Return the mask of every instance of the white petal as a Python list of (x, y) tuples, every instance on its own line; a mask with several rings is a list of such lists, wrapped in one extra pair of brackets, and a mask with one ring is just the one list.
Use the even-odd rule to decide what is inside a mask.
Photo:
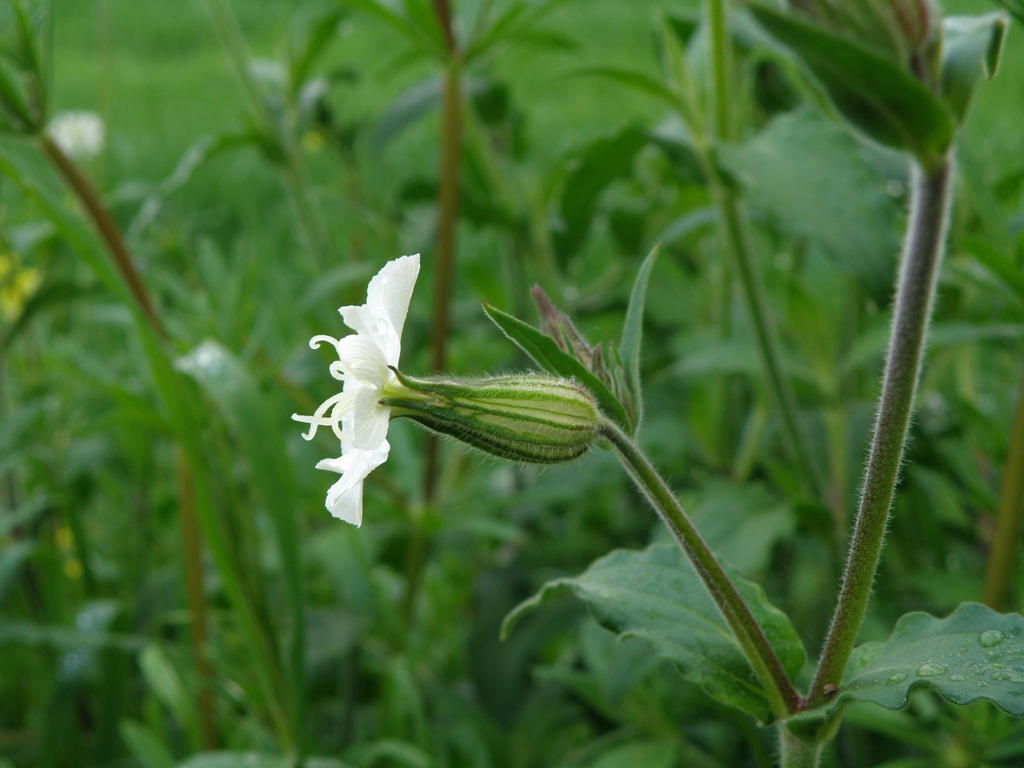
[(352, 377), (365, 385), (380, 388), (387, 380), (390, 373), (384, 353), (373, 340), (362, 335), (351, 335), (340, 340), (337, 347), (340, 360), (340, 365), (347, 378)]
[(345, 323), (361, 336), (372, 339), (382, 351), (388, 363), (392, 365), (398, 365), (401, 346), (401, 336), (411, 296), (419, 270), (419, 254), (392, 260), (370, 281), (367, 293), (367, 303), (360, 306), (346, 306), (339, 309)]
[(361, 526), (362, 514), (362, 490), (363, 482), (368, 474), (386, 461), (391, 447), (385, 440), (376, 451), (347, 450), (342, 457), (322, 460), (317, 464), (317, 468), (341, 473), (342, 477), (332, 485), (327, 494), (325, 505), (333, 516), (357, 526)]
[(389, 424), (390, 414), (390, 408), (383, 406), (379, 404), (380, 392), (369, 387), (361, 389), (356, 395), (352, 407), (352, 420), (353, 428), (352, 433), (353, 447), (359, 450), (376, 450), (385, 440)]
[(369, 283), (367, 297), (367, 305), (376, 315), (379, 308), (388, 319), (397, 336), (401, 337), (411, 298), (420, 267), (420, 257), (418, 253), (389, 261)]

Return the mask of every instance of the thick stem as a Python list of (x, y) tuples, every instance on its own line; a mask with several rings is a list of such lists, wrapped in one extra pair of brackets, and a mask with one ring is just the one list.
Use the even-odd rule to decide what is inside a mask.
[(837, 690), (864, 617), (878, 564), (905, 444), (923, 357), (923, 353), (948, 218), (953, 161), (948, 157), (938, 168), (927, 173), (914, 169), (911, 212), (903, 251), (880, 399), (855, 522), (838, 601), (808, 698), (808, 707), (820, 706)]
[[(720, 212), (722, 241), (739, 278), (741, 291), (750, 316), (771, 396), (782, 419), (782, 426), (792, 457), (798, 465), (810, 491), (817, 500), (825, 501), (825, 485), (819, 465), (797, 420), (797, 402), (788, 381), (783, 374), (778, 342), (753, 262), (750, 237), (741, 214), (738, 196), (731, 186), (720, 177), (713, 163), (707, 164), (714, 200)], [(709, 31), (714, 117), (713, 134), (717, 141), (735, 140), (731, 105), (736, 99), (730, 81), (730, 45), (726, 0), (709, 0), (707, 7)]]
[(1024, 373), (1022, 373), (1010, 434), (1009, 445), (1002, 477), (992, 549), (990, 553), (983, 593), (982, 601), (995, 610), (1003, 609), (1016, 568), (1022, 517), (1024, 513)]
[(614, 423), (602, 416), (599, 427), (601, 435), (609, 441), (629, 474), (674, 536), (690, 560), (740, 644), (755, 673), (764, 686), (773, 714), (780, 718), (799, 710), (801, 700), (762, 630), (742, 597), (692, 523), (668, 486), (634, 442)]
[(815, 768), (819, 765), (821, 749), (821, 744), (808, 744), (797, 737), (783, 724), (778, 725), (780, 757), (779, 762), (780, 768)]

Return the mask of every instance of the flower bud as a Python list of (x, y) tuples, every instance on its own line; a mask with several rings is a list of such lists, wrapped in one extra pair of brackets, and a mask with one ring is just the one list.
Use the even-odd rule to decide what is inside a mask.
[(897, 63), (915, 77), (930, 86), (935, 84), (941, 15), (933, 0), (860, 0), (853, 2), (846, 0), (790, 0), (790, 5), (796, 12), (863, 44)]
[(438, 433), (448, 435), (490, 454), (506, 459), (535, 463), (558, 463), (572, 460), (586, 452), (598, 435), (598, 411), (595, 399), (588, 391), (571, 380), (536, 374), (528, 374), (464, 380), (407, 377), (395, 371), (401, 386), (385, 388), (380, 404), (391, 408), (391, 416), (409, 418)]

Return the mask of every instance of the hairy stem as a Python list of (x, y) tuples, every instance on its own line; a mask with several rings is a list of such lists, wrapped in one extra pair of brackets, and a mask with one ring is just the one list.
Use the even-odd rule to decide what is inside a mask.
[(1009, 445), (1002, 476), (992, 548), (990, 553), (983, 592), (982, 601), (995, 610), (1003, 610), (1016, 569), (1022, 517), (1024, 513), (1024, 373), (1022, 373), (1015, 410), (1010, 431)]
[(927, 172), (915, 169), (913, 182), (911, 212), (903, 250), (881, 392), (855, 523), (837, 604), (808, 698), (808, 707), (820, 706), (837, 690), (864, 617), (878, 564), (908, 432), (910, 418), (921, 368), (924, 348), (948, 219), (953, 161), (949, 157), (935, 169)]
[(780, 724), (778, 728), (780, 757), (779, 762), (780, 768), (818, 768), (821, 750), (821, 744), (809, 744), (803, 741), (793, 734), (784, 724)]
[(755, 673), (765, 688), (773, 714), (779, 719), (800, 709), (800, 698), (758, 623), (740, 594), (694, 526), (668, 486), (638, 447), (615, 423), (601, 416), (599, 427), (601, 435), (609, 441), (629, 474), (674, 536), (693, 565), (738, 641)]

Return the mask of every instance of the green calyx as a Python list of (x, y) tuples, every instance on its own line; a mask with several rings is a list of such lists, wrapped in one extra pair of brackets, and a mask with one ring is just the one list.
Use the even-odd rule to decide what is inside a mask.
[(549, 464), (571, 461), (585, 453), (598, 437), (598, 411), (595, 398), (585, 389), (571, 380), (539, 374), (521, 374), (465, 380), (408, 377), (395, 370), (400, 386), (385, 387), (380, 404), (392, 408), (392, 416), (409, 418), (435, 432), (453, 437), (484, 452), (509, 460)]

